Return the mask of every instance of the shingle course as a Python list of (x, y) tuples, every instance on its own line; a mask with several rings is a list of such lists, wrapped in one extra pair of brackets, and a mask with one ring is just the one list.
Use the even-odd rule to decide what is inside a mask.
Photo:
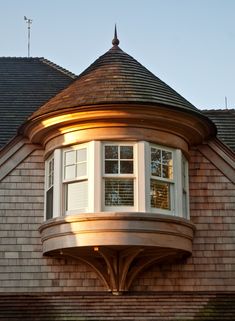
[(166, 84), (148, 70), (132, 57), (124, 52), (117, 46), (113, 46), (111, 49), (99, 58), (89, 67), (82, 73), (81, 73), (76, 81), (48, 102), (33, 114), (32, 118), (45, 114), (70, 108), (89, 105), (130, 103), (150, 104), (154, 106), (161, 104), (176, 109), (186, 110), (200, 114), (200, 112), (190, 103)]
[(204, 110), (203, 113), (213, 121), (217, 128), (217, 134), (218, 138), (222, 141), (228, 146), (235, 152), (235, 109), (218, 109), (216, 110)]
[(15, 135), (18, 128), (28, 116), (48, 100), (71, 83), (75, 79), (75, 75), (43, 58), (29, 58), (7, 57), (1, 57), (0, 60), (0, 148), (2, 147)]

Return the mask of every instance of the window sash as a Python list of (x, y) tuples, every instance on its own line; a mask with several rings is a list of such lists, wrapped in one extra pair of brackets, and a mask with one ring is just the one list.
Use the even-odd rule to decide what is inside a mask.
[[(88, 182), (89, 184), (88, 175), (88, 169), (89, 161), (88, 157), (89, 145), (82, 144), (69, 149), (65, 149), (63, 152), (63, 179), (64, 209), (66, 214), (80, 213), (88, 211), (89, 203)], [(68, 174), (70, 170), (70, 175)]]

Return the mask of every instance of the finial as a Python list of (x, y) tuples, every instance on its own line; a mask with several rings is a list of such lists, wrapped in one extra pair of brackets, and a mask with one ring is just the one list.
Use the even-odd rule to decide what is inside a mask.
[(113, 46), (118, 46), (119, 44), (119, 39), (117, 37), (117, 32), (116, 25), (115, 23), (114, 37), (114, 39), (112, 41)]

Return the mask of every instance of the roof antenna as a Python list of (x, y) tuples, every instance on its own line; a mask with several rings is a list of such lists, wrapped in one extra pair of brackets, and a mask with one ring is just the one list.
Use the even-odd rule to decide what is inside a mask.
[(227, 102), (227, 97), (225, 95), (225, 108), (228, 109)]
[(31, 25), (33, 21), (33, 20), (28, 18), (25, 16), (24, 15), (24, 19), (28, 25), (28, 57), (30, 57), (30, 31)]
[(114, 37), (114, 39), (112, 41), (113, 46), (118, 46), (119, 44), (119, 39), (117, 37), (117, 30), (116, 25), (115, 23)]

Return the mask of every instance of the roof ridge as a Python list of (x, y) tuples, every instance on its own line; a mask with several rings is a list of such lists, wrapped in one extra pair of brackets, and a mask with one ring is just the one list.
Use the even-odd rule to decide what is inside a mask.
[(20, 56), (21, 57), (17, 56), (1, 56), (0, 59), (24, 59), (31, 60), (35, 59), (38, 60), (44, 58), (42, 57), (34, 57)]
[(43, 57), (40, 57), (39, 60), (44, 63), (57, 70), (72, 78), (72, 79), (76, 79), (77, 77), (77, 75), (66, 69), (62, 67)]
[(235, 109), (233, 108), (229, 108), (231, 109), (203, 109), (200, 111), (205, 112), (218, 112), (216, 111), (225, 112), (235, 112)]

